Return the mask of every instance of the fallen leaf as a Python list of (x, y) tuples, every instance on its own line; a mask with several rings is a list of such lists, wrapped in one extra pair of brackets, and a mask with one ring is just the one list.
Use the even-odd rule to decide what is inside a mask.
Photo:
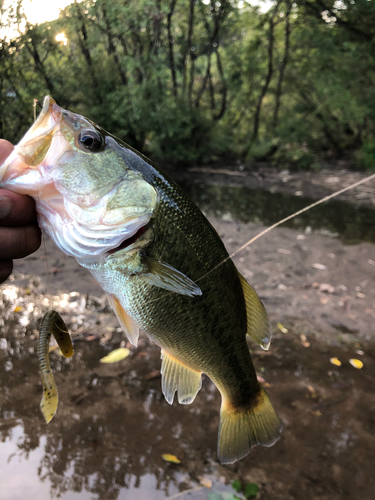
[(98, 338), (98, 336), (94, 334), (90, 334), (86, 336), (85, 339), (86, 341), (90, 341), (94, 340)]
[(375, 261), (371, 259), (370, 259), (366, 262), (369, 262), (367, 263), (373, 266), (375, 266)]
[(350, 359), (349, 361), (351, 365), (357, 369), (362, 369), (363, 367), (363, 362), (361, 360), (355, 359)]
[(288, 333), (288, 329), (286, 328), (279, 322), (277, 325), (281, 332), (285, 334)]
[(328, 299), (326, 298), (320, 298), (320, 302), (323, 304), (327, 304), (328, 303)]
[(336, 366), (341, 366), (342, 364), (340, 360), (336, 357), (332, 357), (331, 359), (330, 357), (330, 362)]
[(310, 347), (310, 343), (309, 343), (305, 334), (301, 334), (300, 337), (302, 345), (307, 348)]
[(147, 374), (145, 377), (146, 380), (151, 380), (157, 378), (158, 378), (162, 375), (161, 374), (160, 370), (156, 370)]
[(124, 359), (129, 356), (130, 352), (130, 350), (126, 348), (122, 347), (122, 348), (115, 349), (106, 356), (100, 359), (101, 364), (102, 363), (115, 363), (120, 361)]
[(170, 463), (181, 464), (181, 462), (176, 456), (169, 454), (163, 454), (162, 457), (163, 460)]
[(319, 263), (315, 263), (310, 266), (313, 268), (319, 270), (325, 270), (328, 268), (324, 265)]
[(277, 249), (277, 252), (281, 254), (290, 255), (291, 253), (291, 251), (287, 249), (286, 249), (281, 248)]
[(15, 314), (16, 313), (23, 311), (23, 307), (21, 306), (16, 306), (14, 310)]
[(212, 488), (212, 481), (209, 479), (205, 477), (200, 477), (200, 484), (207, 488)]

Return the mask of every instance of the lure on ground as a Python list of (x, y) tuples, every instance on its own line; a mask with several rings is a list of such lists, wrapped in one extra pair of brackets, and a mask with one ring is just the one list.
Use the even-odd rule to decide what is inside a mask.
[(50, 365), (49, 350), (49, 345), (52, 334), (54, 336), (61, 351), (64, 357), (71, 357), (74, 351), (69, 333), (64, 321), (56, 311), (52, 310), (44, 315), (40, 328), (38, 344), (38, 358), (43, 386), (43, 396), (40, 404), (43, 415), (47, 423), (51, 421), (57, 410), (58, 402), (58, 391)]
[(246, 342), (246, 334), (264, 349), (269, 349), (270, 331), (266, 312), (257, 294), (235, 268), (219, 236), (201, 212), (179, 187), (149, 160), (86, 118), (63, 109), (47, 95), (41, 114), (0, 169), (0, 187), (33, 196), (36, 202), (40, 225), (66, 254), (75, 257), (78, 263), (90, 271), (105, 291), (121, 325), (130, 341), (136, 346), (140, 329), (161, 347), (162, 390), (167, 401), (172, 404), (176, 391), (179, 403), (192, 403), (201, 386), (201, 373), (207, 373), (222, 395), (218, 447), (219, 461), (229, 464), (244, 457), (254, 445), (271, 446), (280, 437), (281, 424), (264, 389), (259, 384)]

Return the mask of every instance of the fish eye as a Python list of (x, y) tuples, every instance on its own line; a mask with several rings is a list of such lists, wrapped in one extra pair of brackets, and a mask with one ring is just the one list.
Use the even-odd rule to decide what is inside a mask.
[(79, 134), (78, 139), (78, 143), (86, 149), (90, 151), (96, 151), (102, 148), (102, 139), (100, 135), (97, 131), (93, 130), (84, 130)]

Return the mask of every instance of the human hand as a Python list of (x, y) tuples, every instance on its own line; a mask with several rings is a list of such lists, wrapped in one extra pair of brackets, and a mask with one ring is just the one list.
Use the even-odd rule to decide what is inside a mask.
[[(28, 196), (17, 194), (7, 190), (0, 189), (0, 283), (4, 282), (12, 272), (13, 266), (12, 260), (24, 257), (34, 252), (39, 248), (41, 241), (41, 232), (37, 224), (37, 218), (34, 200)], [(0, 166), (13, 150), (13, 145), (7, 141), (0, 139)]]

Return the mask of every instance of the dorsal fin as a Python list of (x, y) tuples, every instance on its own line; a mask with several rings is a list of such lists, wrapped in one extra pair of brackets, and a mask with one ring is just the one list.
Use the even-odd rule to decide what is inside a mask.
[(243, 276), (239, 272), (239, 275), (244, 295), (246, 305), (247, 321), (247, 333), (253, 341), (257, 343), (263, 350), (268, 350), (271, 342), (271, 331), (267, 314), (262, 302), (255, 291), (247, 282)]
[(177, 391), (178, 400), (180, 404), (189, 404), (193, 402), (202, 385), (201, 376), (201, 372), (193, 370), (185, 365), (162, 349), (161, 352), (162, 364), (161, 368), (162, 380), (162, 391), (168, 403), (173, 404), (174, 394)]
[(116, 296), (112, 295), (108, 295), (109, 302), (115, 313), (122, 328), (127, 336), (129, 341), (135, 346), (137, 346), (139, 335), (139, 328), (135, 322), (126, 312), (121, 305), (120, 301), (118, 300)]

